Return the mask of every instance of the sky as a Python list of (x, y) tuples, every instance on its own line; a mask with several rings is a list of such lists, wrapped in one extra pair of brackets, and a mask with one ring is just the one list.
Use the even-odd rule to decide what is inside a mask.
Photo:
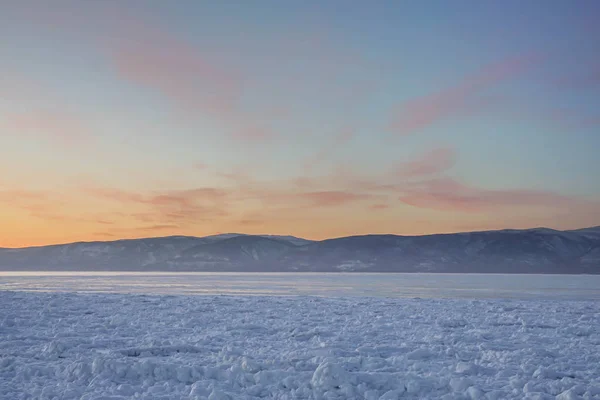
[(596, 1), (389, 1), (355, 2), (341, 1), (163, 1), (143, 0), (68, 1), (0, 0), (0, 248), (71, 242), (172, 235), (207, 235), (228, 232), (293, 235), (314, 239), (373, 233), (412, 235), (493, 229), (543, 227), (571, 229), (600, 225), (600, 3)]

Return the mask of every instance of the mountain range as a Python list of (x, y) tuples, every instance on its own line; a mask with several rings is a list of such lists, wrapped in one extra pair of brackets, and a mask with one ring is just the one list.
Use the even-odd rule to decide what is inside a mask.
[(97, 242), (86, 242), (26, 248), (0, 248), (0, 270), (56, 270), (168, 271), (339, 272), (423, 272), (504, 273), (541, 273), (600, 274), (600, 226), (578, 230), (562, 231), (544, 228), (439, 234), (420, 236), (374, 235), (355, 236), (315, 241), (290, 236), (230, 234), (201, 237), (177, 236)]

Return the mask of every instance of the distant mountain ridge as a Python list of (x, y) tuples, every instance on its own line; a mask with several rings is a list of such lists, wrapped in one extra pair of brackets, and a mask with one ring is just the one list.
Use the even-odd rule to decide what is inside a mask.
[(224, 271), (317, 272), (442, 272), (487, 273), (547, 273), (600, 274), (600, 226), (577, 230), (561, 231), (545, 228), (472, 232), (418, 236), (380, 235), (354, 236), (315, 241), (289, 236), (267, 235), (223, 234), (204, 237), (176, 236), (96, 242), (85, 242), (14, 249), (0, 248), (0, 270), (79, 270), (156, 271)]

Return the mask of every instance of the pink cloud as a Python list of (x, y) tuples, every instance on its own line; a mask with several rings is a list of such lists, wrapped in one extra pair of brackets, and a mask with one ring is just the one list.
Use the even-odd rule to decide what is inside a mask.
[(26, 212), (32, 217), (47, 220), (58, 221), (75, 220), (76, 218), (66, 216), (64, 212), (65, 201), (64, 197), (57, 193), (44, 190), (34, 190), (18, 188), (8, 188), (0, 190), (0, 203), (11, 208), (22, 210)]
[(304, 189), (310, 188), (315, 186), (315, 184), (314, 180), (308, 177), (301, 176), (303, 177), (297, 177), (292, 179), (291, 181), (293, 185), (299, 188)]
[(109, 188), (98, 188), (94, 187), (85, 189), (88, 193), (121, 202), (139, 203), (156, 205), (173, 204), (180, 204), (190, 202), (196, 200), (211, 200), (209, 201), (221, 200), (227, 196), (228, 192), (221, 189), (211, 187), (168, 191), (157, 194), (143, 194), (119, 189)]
[(48, 112), (39, 111), (17, 114), (8, 114), (2, 123), (3, 127), (11, 133), (17, 135), (32, 135), (42, 134), (49, 138), (58, 140), (63, 143), (68, 144), (76, 143), (89, 138), (91, 134), (87, 126), (78, 118), (66, 113), (58, 112)]
[(390, 205), (386, 204), (374, 204), (368, 207), (371, 209), (374, 210), (382, 210), (390, 208)]
[(61, 102), (60, 94), (34, 79), (10, 70), (5, 70), (0, 78), (0, 95), (26, 111), (7, 111), (0, 118), (0, 128), (8, 134), (18, 136), (29, 136), (33, 138), (41, 137), (54, 143), (62, 145), (72, 145), (88, 141), (93, 135), (93, 131), (83, 115), (72, 110)]
[(221, 115), (231, 113), (235, 108), (241, 92), (241, 82), (234, 74), (227, 72), (223, 66), (217, 66), (209, 55), (202, 53), (194, 47), (165, 31), (138, 23), (133, 25), (138, 31), (127, 28), (125, 40), (121, 38), (111, 43), (110, 53), (118, 74), (123, 78), (135, 84), (153, 89), (168, 98), (179, 108), (191, 114), (200, 112)]
[[(160, 219), (160, 215), (155, 212), (131, 212), (128, 216), (138, 221), (146, 223), (150, 223), (155, 222)], [(165, 218), (170, 221), (171, 220), (178, 220), (178, 214), (172, 213), (165, 214)]]
[(556, 83), (560, 88), (567, 89), (583, 89), (600, 85), (600, 65), (596, 65), (593, 69), (588, 72), (587, 73), (575, 76), (572, 75), (568, 76), (564, 76), (558, 79)]
[(146, 203), (145, 197), (140, 194), (123, 190), (110, 188), (97, 188), (87, 188), (83, 190), (94, 197), (102, 197), (110, 199), (116, 201), (126, 203)]
[(237, 221), (240, 225), (245, 226), (257, 226), (264, 225), (265, 221), (264, 220), (256, 219), (243, 219), (238, 221)]
[(456, 153), (453, 149), (447, 148), (436, 148), (425, 153), (418, 159), (400, 164), (394, 169), (395, 175), (404, 178), (416, 178), (431, 175), (437, 175), (448, 170), (454, 166), (456, 162)]
[(333, 140), (328, 144), (323, 147), (316, 153), (308, 159), (305, 163), (305, 168), (310, 169), (314, 166), (319, 164), (331, 157), (332, 154), (341, 147), (349, 143), (355, 137), (355, 133), (354, 129), (346, 127), (347, 128), (342, 129), (338, 134), (334, 136)]
[(32, 25), (36, 29), (42, 28), (41, 33), (80, 35), (93, 48), (106, 55), (117, 76), (140, 89), (157, 94), (167, 101), (175, 115), (182, 120), (195, 122), (199, 118), (206, 116), (212, 117), (229, 131), (233, 140), (262, 141), (275, 135), (265, 126), (260, 126), (261, 120), (243, 110), (240, 102), (245, 86), (245, 81), (237, 67), (231, 67), (220, 58), (214, 50), (199, 47), (149, 13), (144, 8), (132, 3), (67, 1), (47, 7), (35, 5), (13, 7), (14, 16), (24, 23)]
[(253, 176), (258, 164), (246, 164), (244, 165), (236, 166), (227, 171), (216, 171), (215, 174), (216, 177), (221, 178), (230, 183), (233, 183), (241, 187), (250, 185), (255, 183)]
[(135, 230), (140, 231), (154, 232), (155, 231), (165, 231), (163, 230), (171, 231), (175, 231), (181, 228), (179, 225), (171, 224), (165, 224), (161, 225), (155, 225), (136, 228)]
[(308, 192), (299, 194), (299, 197), (310, 200), (313, 206), (320, 207), (339, 206), (366, 199), (371, 197), (370, 195), (361, 193), (356, 193), (344, 191), (322, 191), (318, 192)]
[(595, 118), (591, 117), (592, 118), (587, 118), (581, 121), (580, 125), (579, 126), (583, 128), (586, 128), (598, 126), (600, 125), (600, 117)]
[(274, 132), (268, 127), (264, 124), (258, 124), (254, 122), (249, 118), (248, 121), (244, 122), (240, 124), (235, 124), (232, 130), (231, 138), (239, 140), (244, 141), (263, 141), (274, 137)]
[(562, 195), (554, 192), (522, 189), (490, 190), (466, 185), (449, 178), (439, 178), (407, 185), (399, 200), (406, 204), (421, 208), (426, 208), (449, 211), (478, 212), (494, 211), (500, 208), (525, 206), (532, 207), (540, 207), (560, 209), (568, 209), (589, 203), (576, 197)]
[(363, 175), (362, 169), (358, 169), (355, 165), (343, 164), (339, 164), (327, 169), (320, 168), (318, 176), (309, 175), (311, 170), (305, 170), (306, 174), (294, 177), (287, 182), (295, 189), (305, 192), (327, 191), (335, 189), (348, 190), (352, 192), (367, 192), (379, 185), (375, 182), (380, 180), (384, 176), (371, 176)]
[(507, 99), (501, 109), (494, 110), (496, 113), (509, 121), (517, 121), (521, 120), (532, 121), (540, 124), (546, 129), (560, 130), (566, 132), (570, 132), (574, 130), (586, 129), (598, 125), (600, 119), (586, 115), (576, 109), (554, 108), (548, 108), (540, 105), (524, 104), (515, 99), (509, 100)]
[(133, 218), (148, 223), (157, 221), (161, 225), (202, 221), (229, 215), (226, 210), (229, 193), (225, 190), (214, 188), (200, 188), (185, 190), (168, 191), (155, 193), (141, 193), (111, 188), (88, 187), (83, 191), (93, 196), (128, 205), (139, 205), (145, 208), (143, 212), (138, 211), (128, 214)]
[(138, 15), (130, 12), (126, 12), (117, 17), (116, 24), (119, 35), (104, 39), (104, 44), (117, 73), (121, 78), (138, 86), (156, 92), (168, 100), (173, 107), (173, 111), (186, 119), (195, 119), (199, 116), (206, 115), (214, 118), (225, 126), (230, 133), (230, 139), (245, 141), (262, 141), (273, 138), (275, 134), (263, 121), (272, 116), (279, 117), (281, 113), (281, 106), (275, 107), (260, 119), (244, 110), (241, 104), (241, 98), (245, 89), (246, 80), (236, 68), (231, 68), (213, 52), (199, 47), (155, 21), (143, 19)]
[(522, 57), (509, 58), (485, 67), (476, 74), (468, 76), (455, 86), (444, 89), (438, 92), (408, 101), (401, 106), (393, 117), (389, 128), (397, 134), (403, 136), (414, 133), (443, 120), (481, 110), (490, 100), (484, 98), (484, 104), (480, 103), (477, 97), (486, 89), (507, 80), (515, 78), (527, 71), (540, 62), (540, 57), (535, 55), (527, 55)]
[(18, 189), (14, 189), (6, 189), (0, 190), (0, 201), (10, 202), (14, 202), (16, 203), (24, 201), (37, 200), (41, 200), (43, 201), (48, 199), (49, 195), (47, 192), (41, 191)]

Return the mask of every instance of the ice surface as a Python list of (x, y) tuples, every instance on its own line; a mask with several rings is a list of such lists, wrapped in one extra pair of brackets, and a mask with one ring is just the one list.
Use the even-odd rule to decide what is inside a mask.
[(492, 298), (573, 299), (600, 299), (600, 275), (548, 275), (408, 273), (205, 273), (93, 272), (56, 272), (0, 271), (0, 290), (61, 291), (161, 294), (220, 294), (243, 295), (304, 295), (346, 297), (353, 296), (404, 297)]
[(342, 298), (263, 296), (176, 296), (170, 295), (43, 293), (0, 291), (0, 398), (5, 399), (252, 399), (256, 398), (301, 399), (600, 399), (600, 303), (592, 300), (429, 299), (348, 297)]

